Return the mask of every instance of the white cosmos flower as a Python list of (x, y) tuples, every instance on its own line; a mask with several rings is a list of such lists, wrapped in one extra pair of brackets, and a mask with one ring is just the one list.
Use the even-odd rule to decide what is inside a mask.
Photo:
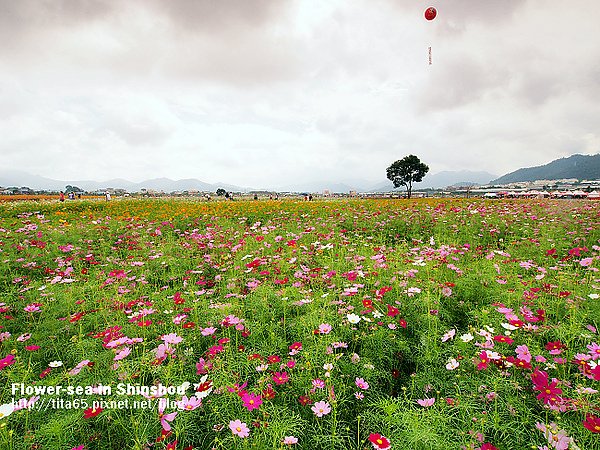
[(515, 326), (508, 323), (502, 323), (501, 326), (507, 330), (513, 331), (518, 329), (519, 328)]
[(449, 361), (445, 366), (447, 370), (453, 370), (459, 367), (459, 362), (455, 359), (453, 358), (449, 360)]
[(9, 416), (13, 412), (15, 407), (13, 403), (8, 403), (10, 404), (4, 404), (0, 406), (0, 419), (2, 419)]
[(469, 333), (466, 333), (462, 335), (461, 334), (460, 338), (464, 343), (469, 342), (474, 339), (474, 337), (473, 335)]
[(351, 313), (347, 315), (347, 319), (350, 323), (355, 324), (359, 323), (361, 319), (357, 314)]
[(48, 367), (57, 368), (63, 365), (62, 361), (56, 360), (58, 361), (53, 361), (48, 364), (50, 366)]
[(591, 299), (598, 299), (600, 296), (599, 294), (593, 293), (591, 294), (590, 294), (587, 296)]

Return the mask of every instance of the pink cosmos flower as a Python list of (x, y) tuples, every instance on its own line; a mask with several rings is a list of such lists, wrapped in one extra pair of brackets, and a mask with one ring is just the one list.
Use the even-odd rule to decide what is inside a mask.
[(113, 360), (115, 361), (119, 361), (123, 359), (129, 355), (131, 351), (132, 350), (128, 347), (124, 347), (123, 349), (118, 352), (115, 356)]
[(163, 428), (167, 432), (171, 430), (171, 426), (168, 422), (173, 421), (177, 414), (177, 412), (173, 412), (168, 414), (164, 414), (167, 402), (161, 399), (158, 404), (158, 409), (159, 417), (161, 424)]
[(314, 404), (311, 408), (315, 415), (320, 418), (321, 417), (330, 413), (331, 411), (331, 406), (325, 401), (319, 401)]
[(600, 358), (600, 345), (598, 345), (595, 341), (587, 346), (590, 355), (592, 359), (592, 360), (596, 360)]
[(178, 407), (183, 410), (190, 411), (194, 410), (199, 407), (202, 403), (201, 399), (196, 396), (193, 396), (189, 398), (187, 396), (183, 396), (181, 401), (178, 402)]
[(451, 329), (444, 334), (441, 339), (442, 342), (446, 342), (449, 340), (453, 339), (456, 333), (456, 331), (455, 329)]
[(201, 334), (204, 336), (209, 336), (215, 333), (218, 330), (214, 327), (209, 327), (202, 329)]
[(367, 390), (369, 389), (369, 385), (364, 379), (356, 377), (355, 382), (356, 386), (360, 388), (360, 389)]
[(314, 379), (312, 382), (312, 384), (315, 389), (324, 389), (325, 387), (325, 383), (323, 380), (319, 379)]
[(237, 420), (231, 421), (230, 420), (229, 427), (234, 435), (236, 435), (241, 438), (245, 438), (249, 436), (249, 429), (247, 426), (247, 424), (238, 419)]
[(527, 346), (528, 345), (520, 345), (516, 347), (515, 351), (519, 359), (523, 360), (527, 362), (531, 362), (531, 354)]
[(591, 266), (593, 262), (593, 258), (592, 257), (588, 257), (580, 260), (579, 263), (582, 267), (587, 267)]
[(287, 445), (293, 445), (298, 443), (298, 438), (297, 438), (293, 436), (285, 436), (282, 442), (282, 444)]
[(183, 341), (183, 338), (179, 336), (175, 333), (171, 333), (171, 334), (164, 335), (160, 338), (167, 344), (171, 344), (175, 345)]
[(432, 406), (435, 402), (436, 399), (434, 398), (427, 398), (423, 399), (418, 399), (417, 402), (420, 406), (424, 407), (428, 407)]
[(320, 334), (328, 334), (332, 331), (332, 327), (330, 324), (324, 323), (322, 324), (320, 324), (318, 330)]

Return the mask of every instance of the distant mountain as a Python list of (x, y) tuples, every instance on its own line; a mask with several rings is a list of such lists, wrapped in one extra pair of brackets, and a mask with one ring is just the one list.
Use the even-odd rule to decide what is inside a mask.
[[(356, 180), (346, 180), (342, 182), (329, 182), (321, 181), (306, 183), (296, 183), (292, 185), (282, 186), (277, 189), (278, 191), (297, 192), (322, 192), (326, 189), (333, 193), (347, 193), (351, 191), (362, 192), (390, 192), (394, 190), (392, 182), (387, 180), (374, 184), (365, 180), (358, 179)], [(444, 171), (431, 175), (427, 174), (422, 183), (416, 183), (413, 189), (442, 188), (453, 185), (479, 185), (486, 184), (497, 175), (486, 172), (462, 170), (464, 171)]]
[(167, 178), (159, 178), (147, 180), (137, 183), (122, 179), (115, 179), (103, 181), (81, 180), (57, 180), (30, 174), (26, 172), (15, 170), (0, 170), (0, 186), (5, 187), (22, 187), (26, 186), (35, 190), (64, 190), (67, 185), (77, 186), (87, 191), (103, 190), (107, 188), (124, 189), (130, 192), (138, 192), (142, 189), (147, 189), (167, 192), (193, 190), (215, 192), (219, 187), (229, 191), (242, 192), (248, 191), (250, 189), (223, 183), (217, 183), (211, 184), (195, 179), (172, 180)]
[(460, 171), (443, 171), (430, 175), (426, 175), (422, 182), (414, 184), (416, 189), (431, 188), (443, 188), (448, 186), (461, 185), (484, 185), (490, 182), (496, 175), (490, 173), (485, 171), (474, 171), (462, 170)]
[(502, 176), (492, 181), (491, 184), (505, 184), (517, 182), (521, 182), (541, 180), (549, 180), (568, 179), (589, 180), (600, 179), (600, 153), (592, 156), (576, 154), (568, 157), (555, 160), (545, 165), (520, 169)]

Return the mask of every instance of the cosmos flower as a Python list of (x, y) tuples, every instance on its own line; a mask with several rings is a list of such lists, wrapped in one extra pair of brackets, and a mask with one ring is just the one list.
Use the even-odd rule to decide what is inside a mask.
[(375, 450), (387, 450), (391, 448), (391, 444), (389, 440), (386, 437), (376, 433), (371, 433), (369, 436), (369, 440)]
[(236, 420), (230, 421), (229, 426), (229, 427), (233, 434), (241, 438), (245, 438), (249, 436), (250, 432), (250, 431), (245, 422), (240, 422), (242, 421), (238, 419)]
[(319, 401), (314, 404), (311, 408), (315, 415), (320, 418), (321, 417), (330, 413), (331, 411), (331, 406), (325, 401)]

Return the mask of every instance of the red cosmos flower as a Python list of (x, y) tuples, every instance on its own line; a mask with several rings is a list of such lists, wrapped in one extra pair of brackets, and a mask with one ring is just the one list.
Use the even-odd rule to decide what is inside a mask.
[(480, 450), (499, 450), (496, 447), (489, 443), (484, 443), (480, 448)]
[(101, 413), (102, 412), (102, 408), (95, 408), (91, 407), (84, 410), (84, 417), (85, 419), (89, 419), (95, 417)]
[(394, 317), (399, 314), (399, 309), (388, 304), (387, 307), (388, 311), (387, 312), (387, 316)]
[(407, 328), (407, 323), (405, 319), (401, 318), (400, 320), (399, 318), (399, 325), (403, 328)]
[(383, 286), (383, 287), (375, 291), (375, 293), (378, 298), (382, 298), (385, 294), (386, 293), (391, 291), (393, 287), (389, 286)]
[(532, 381), (534, 385), (536, 388), (548, 385), (548, 375), (547, 373), (536, 368), (534, 372), (531, 375)]
[(161, 442), (167, 439), (172, 433), (173, 432), (169, 430), (169, 431), (163, 429), (161, 430), (161, 434), (160, 436), (156, 438), (156, 443)]
[(262, 360), (262, 358), (260, 354), (255, 353), (250, 355), (249, 354), (248, 359), (249, 361), (257, 359), (260, 360)]
[(212, 386), (212, 380), (208, 380), (204, 382), (199, 384), (196, 390), (196, 392), (203, 392), (209, 390)]
[(194, 328), (197, 325), (193, 322), (187, 322), (183, 324), (183, 328), (186, 329)]
[(595, 368), (591, 370), (591, 375), (593, 375), (593, 379), (597, 381), (600, 381), (600, 364), (595, 367)]
[(509, 356), (505, 359), (517, 367), (524, 369), (532, 369), (532, 367), (530, 363), (522, 359), (519, 359), (512, 356)]
[(312, 400), (307, 396), (303, 395), (298, 398), (299, 403), (304, 406), (308, 405), (312, 403)]
[(45, 377), (50, 373), (52, 369), (49, 367), (48, 367), (42, 371), (39, 376), (40, 378), (44, 378)]
[(559, 341), (554, 341), (552, 342), (548, 342), (545, 347), (545, 349), (549, 351), (549, 353), (554, 355), (556, 354), (560, 354), (562, 350), (563, 349), (567, 347)]
[(391, 448), (391, 444), (389, 440), (385, 437), (379, 434), (375, 433), (371, 433), (369, 436), (369, 440), (375, 449), (382, 450), (386, 450)]
[(41, 348), (40, 346), (34, 345), (30, 345), (28, 346), (24, 346), (25, 350), (30, 351), (35, 351)]
[(557, 382), (552, 382), (545, 386), (535, 386), (534, 389), (540, 391), (536, 398), (542, 401), (547, 404), (551, 404), (559, 400), (559, 395), (562, 394), (562, 390), (557, 387)]
[(266, 400), (273, 400), (275, 397), (276, 393), (269, 384), (267, 387), (267, 388), (262, 391), (262, 398)]
[(511, 345), (514, 341), (513, 339), (507, 336), (503, 335), (493, 336), (493, 340), (497, 342), (506, 343), (509, 345)]
[(251, 262), (246, 264), (246, 267), (252, 269), (258, 267), (261, 263), (259, 259), (255, 259)]
[(170, 443), (166, 446), (166, 450), (175, 450), (177, 445), (177, 441), (176, 440)]
[(137, 326), (142, 327), (150, 326), (152, 323), (152, 321), (150, 320), (146, 320), (144, 321), (139, 321), (137, 322)]
[(597, 417), (590, 414), (588, 414), (583, 422), (584, 427), (591, 431), (593, 433), (600, 433), (600, 417)]
[(285, 372), (275, 372), (273, 375), (273, 380), (277, 385), (281, 385), (287, 383), (289, 380), (289, 375)]
[(178, 305), (183, 304), (185, 303), (185, 299), (183, 299), (180, 292), (176, 292), (174, 295), (174, 304)]
[(290, 351), (298, 351), (302, 350), (302, 343), (300, 342), (295, 342), (289, 346)]
[(278, 356), (276, 355), (272, 355), (267, 358), (268, 365), (269, 364), (275, 364), (280, 362), (281, 360), (282, 359)]
[(368, 299), (363, 299), (362, 302), (364, 307), (369, 310), (373, 308), (373, 304), (372, 300)]
[(478, 355), (479, 361), (477, 365), (477, 370), (482, 370), (487, 368), (489, 363), (489, 359), (486, 351), (483, 351)]

